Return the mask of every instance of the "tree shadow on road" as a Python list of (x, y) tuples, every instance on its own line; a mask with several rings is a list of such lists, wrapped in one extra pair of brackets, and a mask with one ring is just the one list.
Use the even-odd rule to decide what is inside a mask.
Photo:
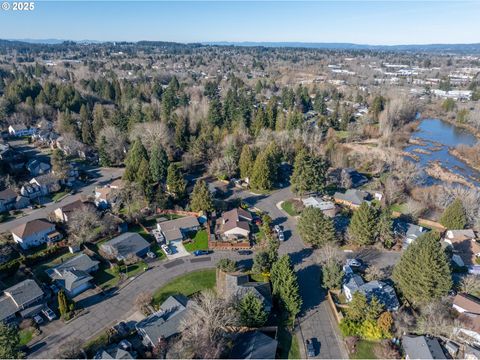
[(86, 309), (99, 303), (104, 301), (117, 295), (113, 288), (112, 291), (106, 292), (101, 292), (82, 299), (77, 302), (76, 303), (76, 307)]
[(306, 312), (315, 308), (325, 299), (325, 291), (321, 288), (320, 279), (320, 266), (316, 264), (313, 264), (301, 269), (296, 272), (299, 284), (300, 290), (300, 294), (303, 301), (300, 316), (304, 316)]
[(302, 263), (306, 258), (310, 257), (313, 253), (313, 249), (311, 248), (305, 248), (301, 250), (293, 253), (291, 253), (289, 254), (292, 265), (295, 266)]

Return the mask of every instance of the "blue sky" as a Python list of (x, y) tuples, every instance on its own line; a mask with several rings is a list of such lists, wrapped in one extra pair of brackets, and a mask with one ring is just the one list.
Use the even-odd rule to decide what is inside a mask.
[(37, 0), (35, 4), (35, 10), (31, 12), (0, 11), (0, 38), (17, 39), (43, 39), (50, 38), (80, 40), (158, 40), (183, 42), (220, 41), (289, 41), (312, 42), (349, 42), (367, 44), (480, 43), (480, 1), (463, 1), (459, 0), (445, 1), (305, 1), (163, 1), (55, 1)]

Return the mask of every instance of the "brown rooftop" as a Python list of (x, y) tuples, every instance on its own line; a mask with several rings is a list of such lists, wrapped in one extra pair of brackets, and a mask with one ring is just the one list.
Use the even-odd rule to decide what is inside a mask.
[(453, 304), (464, 309), (467, 312), (475, 314), (480, 314), (480, 299), (477, 298), (473, 296), (466, 294), (457, 294), (453, 300)]
[(18, 226), (11, 230), (12, 233), (21, 238), (23, 238), (31, 235), (40, 231), (42, 231), (50, 228), (53, 224), (45, 220), (39, 219), (34, 219), (36, 220), (29, 221), (25, 223)]

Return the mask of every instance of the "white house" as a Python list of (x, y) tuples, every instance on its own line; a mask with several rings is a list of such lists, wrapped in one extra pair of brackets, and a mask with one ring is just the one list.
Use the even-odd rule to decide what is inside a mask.
[(38, 246), (42, 244), (50, 241), (54, 242), (60, 240), (62, 236), (59, 232), (56, 231), (55, 225), (45, 220), (39, 219), (34, 219), (36, 220), (29, 221), (14, 228), (11, 231), (14, 241), (20, 245), (24, 249), (34, 246)]
[(29, 136), (33, 135), (36, 131), (36, 128), (30, 128), (26, 126), (23, 124), (13, 124), (15, 125), (10, 125), (8, 129), (10, 135), (13, 136), (19, 137), (24, 136)]
[(236, 208), (229, 211), (224, 212), (221, 218), (217, 219), (215, 228), (215, 232), (218, 236), (226, 238), (248, 238), (250, 234), (250, 223), (253, 219), (252, 215), (248, 211), (241, 208)]

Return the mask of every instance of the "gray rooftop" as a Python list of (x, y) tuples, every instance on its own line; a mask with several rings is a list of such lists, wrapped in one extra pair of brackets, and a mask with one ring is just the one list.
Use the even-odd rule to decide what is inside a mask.
[(225, 288), (227, 297), (234, 297), (241, 298), (250, 292), (263, 302), (264, 307), (268, 312), (272, 306), (272, 298), (271, 291), (269, 283), (263, 282), (253, 282), (249, 281), (249, 276), (244, 274), (226, 274), (225, 281)]
[(41, 289), (35, 281), (31, 279), (27, 279), (9, 288), (4, 290), (6, 295), (12, 298), (12, 299), (18, 307), (20, 307), (44, 295), (43, 291)]
[(2, 321), (6, 319), (15, 314), (18, 310), (17, 306), (15, 304), (12, 299), (6, 296), (2, 296), (1, 298), (0, 296), (0, 321)]
[(437, 339), (433, 338), (429, 338), (425, 336), (403, 336), (402, 341), (402, 346), (406, 355), (411, 359), (445, 359), (446, 357)]
[(234, 341), (234, 345), (231, 351), (230, 356), (231, 359), (275, 359), (278, 341), (259, 331), (255, 331), (253, 332), (249, 332), (243, 333), (237, 336)]
[(166, 299), (162, 304), (159, 311), (149, 316), (143, 320), (137, 323), (136, 327), (145, 337), (146, 335), (148, 341), (155, 344), (162, 336), (166, 339), (180, 332), (180, 326), (188, 311), (186, 311), (191, 304), (191, 300), (182, 295), (173, 295)]
[(125, 258), (132, 255), (136, 255), (138, 253), (147, 249), (150, 245), (142, 236), (137, 233), (127, 232), (116, 237), (101, 245), (102, 250), (110, 251), (108, 250), (109, 246), (117, 251), (118, 255)]
[(92, 268), (99, 264), (99, 261), (93, 260), (87, 255), (83, 253), (70, 259), (57, 266), (52, 269), (46, 270), (49, 277), (53, 269), (60, 273), (61, 271), (71, 269), (79, 270), (88, 272)]
[(349, 202), (355, 205), (360, 205), (369, 198), (369, 193), (368, 193), (364, 191), (353, 189), (348, 189), (345, 193), (341, 193), (337, 192), (334, 194), (334, 198)]

